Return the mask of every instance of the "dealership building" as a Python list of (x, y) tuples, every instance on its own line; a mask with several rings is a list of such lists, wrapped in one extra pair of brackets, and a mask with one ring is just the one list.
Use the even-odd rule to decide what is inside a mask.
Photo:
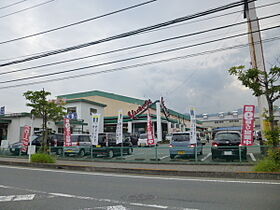
[[(121, 109), (123, 113), (123, 131), (129, 133), (143, 133), (147, 131), (147, 122), (148, 106), (151, 117), (156, 133), (156, 106), (154, 102), (150, 100), (144, 100), (102, 91), (95, 90), (93, 91), (82, 92), (56, 96), (58, 100), (62, 98), (65, 102), (65, 107), (70, 118), (71, 130), (74, 133), (78, 133), (82, 132), (87, 133), (91, 132), (91, 114), (98, 113), (101, 115), (101, 122), (99, 128), (99, 132), (115, 132), (117, 123), (118, 113)], [(17, 113), (0, 115), (0, 140), (8, 140), (9, 143), (18, 142), (22, 137), (23, 129), (26, 124), (33, 127), (35, 132), (39, 132), (42, 126), (42, 119), (38, 118), (33, 119), (32, 121), (30, 113), (23, 112), (25, 113)], [(190, 127), (190, 120), (188, 116), (165, 107), (162, 99), (161, 104), (162, 109), (161, 114), (161, 120), (163, 136), (168, 133), (184, 131)], [(48, 124), (49, 129), (56, 133), (63, 133), (63, 120), (56, 122), (49, 121)]]

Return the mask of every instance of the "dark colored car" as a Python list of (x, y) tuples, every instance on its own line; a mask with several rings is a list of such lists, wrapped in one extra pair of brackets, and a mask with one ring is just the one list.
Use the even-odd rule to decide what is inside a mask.
[(116, 134), (114, 133), (100, 133), (98, 136), (98, 145), (94, 146), (93, 145), (92, 152), (94, 157), (98, 156), (96, 155), (101, 155), (106, 156), (111, 158), (118, 155), (125, 154), (129, 155), (132, 154), (133, 150), (131, 140), (130, 138), (124, 136), (123, 141), (123, 143), (117, 144), (116, 141)]
[[(48, 137), (47, 142), (51, 149), (51, 152), (55, 152), (56, 154), (61, 155), (63, 151), (63, 149), (64, 139), (62, 134), (49, 134)], [(32, 136), (31, 138), (32, 142), (31, 144), (36, 146), (36, 151), (38, 151), (40, 149), (43, 139), (42, 135), (38, 136)], [(10, 151), (12, 154), (19, 155), (20, 151), (23, 146), (22, 142), (18, 142), (11, 145), (10, 146)], [(26, 152), (21, 152), (21, 154), (25, 155), (27, 154), (27, 150)]]
[(241, 136), (240, 132), (234, 131), (223, 131), (221, 132), (216, 133), (214, 140), (212, 143), (211, 151), (212, 153), (212, 160), (214, 160), (218, 158), (233, 159), (239, 158), (241, 154), (242, 159), (247, 159), (247, 150), (246, 146), (242, 146), (241, 143)]

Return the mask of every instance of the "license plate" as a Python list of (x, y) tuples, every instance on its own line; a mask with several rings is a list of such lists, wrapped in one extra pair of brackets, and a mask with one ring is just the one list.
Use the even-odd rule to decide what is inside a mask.
[(96, 145), (96, 148), (100, 148), (102, 146), (100, 145)]
[(178, 154), (183, 155), (181, 154), (186, 154), (186, 152), (184, 151), (178, 151)]
[(73, 150), (68, 150), (65, 152), (73, 152)]
[(232, 151), (224, 151), (224, 155), (232, 155)]

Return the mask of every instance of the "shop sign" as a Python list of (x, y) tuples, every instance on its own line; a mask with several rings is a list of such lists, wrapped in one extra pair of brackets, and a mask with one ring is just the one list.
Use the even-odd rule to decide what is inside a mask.
[(253, 141), (254, 127), (254, 118), (255, 106), (253, 105), (244, 105), (243, 114), (243, 118), (242, 135), (242, 145), (250, 146), (253, 145)]
[(128, 116), (132, 119), (135, 119), (137, 115), (147, 110), (150, 105), (152, 104), (152, 101), (149, 99), (150, 100), (146, 100), (144, 104), (138, 107), (137, 110), (132, 110), (128, 112)]
[(166, 117), (169, 117), (170, 115), (170, 113), (169, 113), (167, 108), (164, 103), (163, 97), (161, 97), (160, 104), (161, 108), (163, 111)]
[(91, 135), (92, 145), (98, 145), (98, 140), (99, 126), (100, 122), (101, 114), (95, 113), (97, 114), (93, 114), (93, 112), (91, 116), (92, 120), (92, 130)]
[(23, 134), (23, 138), (22, 141), (23, 147), (21, 149), (22, 152), (26, 152), (27, 151), (27, 147), (29, 143), (29, 139), (31, 130), (31, 127), (29, 126), (24, 126)]
[(65, 147), (72, 146), (71, 141), (71, 132), (70, 119), (66, 118), (64, 120), (64, 143)]
[(5, 106), (1, 107), (0, 108), (0, 115), (5, 115)]

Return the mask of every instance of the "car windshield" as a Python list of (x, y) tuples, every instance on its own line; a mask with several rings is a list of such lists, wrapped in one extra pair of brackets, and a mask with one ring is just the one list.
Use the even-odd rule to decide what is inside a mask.
[(237, 133), (222, 133), (220, 134), (216, 134), (216, 140), (218, 141), (225, 140), (236, 141), (240, 141), (240, 135)]
[(140, 137), (138, 138), (143, 139), (147, 139), (147, 134), (140, 134)]
[(184, 134), (173, 134), (172, 139), (174, 141), (189, 141), (190, 139), (190, 134), (188, 133)]

